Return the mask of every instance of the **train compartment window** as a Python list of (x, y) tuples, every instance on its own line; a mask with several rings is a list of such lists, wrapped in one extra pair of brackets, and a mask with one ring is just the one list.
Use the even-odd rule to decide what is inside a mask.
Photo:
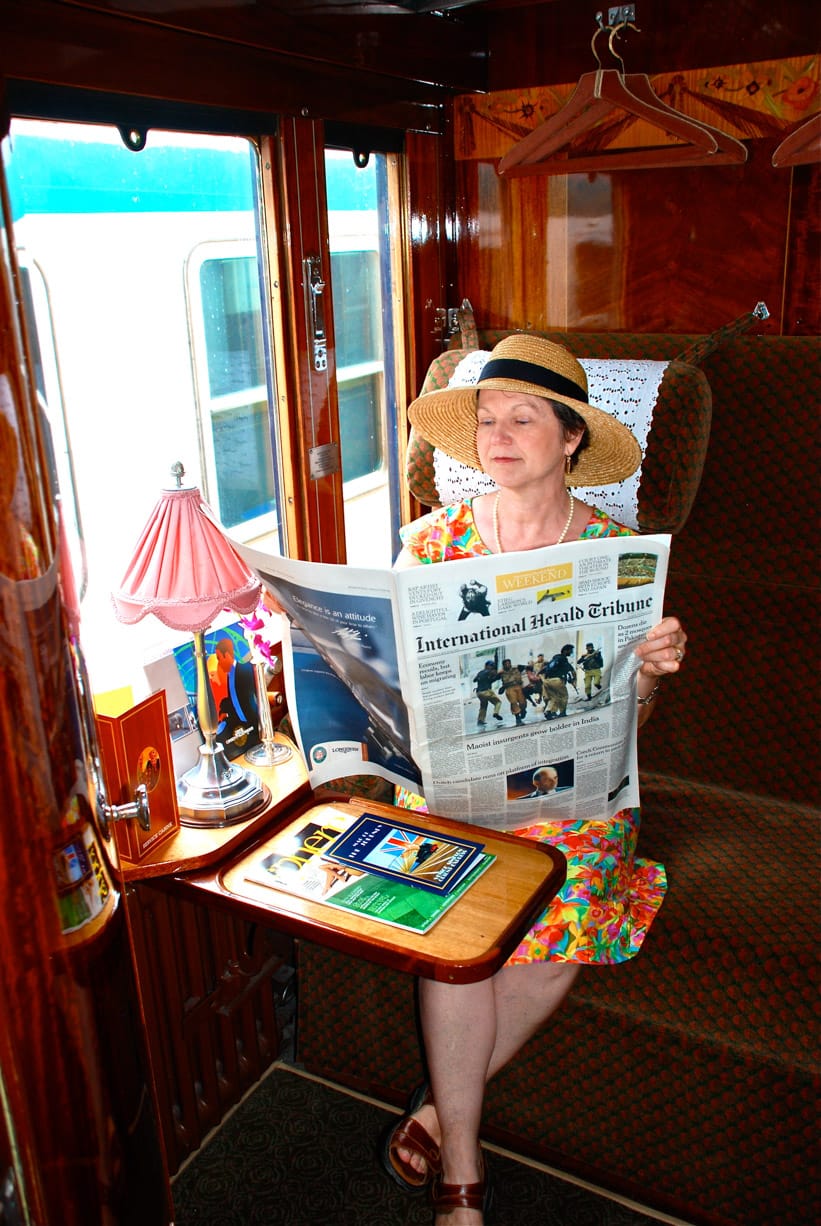
[[(122, 578), (130, 553), (176, 460), (183, 461), (189, 483), (197, 484), (231, 535), (275, 552), (283, 547), (277, 513), (278, 443), (273, 406), (276, 394), (271, 325), (265, 314), (269, 260), (276, 260), (261, 244), (258, 150), (254, 143), (242, 137), (150, 130), (144, 150), (126, 148), (115, 125), (13, 119), (4, 151), (16, 246), (30, 275), (21, 283), (30, 287), (28, 314), (44, 411), (51, 423), (63, 502), (68, 469), (76, 479), (78, 514), (85, 540), (78, 552), (87, 557), (88, 588), (82, 604), (83, 638), (93, 688), (96, 693), (142, 681), (144, 659), (167, 649), (173, 636), (153, 617), (125, 628), (112, 615), (110, 594)], [(70, 440), (70, 465), (62, 464), (63, 439)]]

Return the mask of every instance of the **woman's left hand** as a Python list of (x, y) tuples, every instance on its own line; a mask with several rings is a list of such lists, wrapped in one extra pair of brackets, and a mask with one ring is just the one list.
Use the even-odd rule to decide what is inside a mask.
[(687, 636), (678, 618), (665, 616), (660, 623), (648, 631), (646, 637), (636, 648), (636, 654), (642, 661), (640, 673), (649, 678), (658, 678), (678, 672), (685, 655)]

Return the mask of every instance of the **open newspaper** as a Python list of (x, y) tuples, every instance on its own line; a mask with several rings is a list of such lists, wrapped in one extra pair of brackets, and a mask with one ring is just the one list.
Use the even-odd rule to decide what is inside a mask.
[(302, 562), (236, 546), (287, 613), (292, 629), (283, 646), (289, 707), (313, 786), (341, 776), (373, 773), (423, 795), (431, 812), (495, 828), (516, 828), (545, 815), (581, 818), (608, 815), (639, 802), (636, 751), (636, 644), (661, 618), (670, 542), (667, 534), (573, 542), (540, 550), (470, 558), (447, 564), (394, 571)]

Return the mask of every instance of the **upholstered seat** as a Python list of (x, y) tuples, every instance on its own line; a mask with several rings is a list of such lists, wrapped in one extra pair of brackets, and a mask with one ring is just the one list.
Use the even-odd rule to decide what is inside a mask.
[[(689, 635), (687, 664), (676, 684), (665, 684), (656, 715), (641, 731), (642, 855), (666, 864), (668, 896), (638, 959), (618, 967), (586, 968), (561, 1010), (489, 1087), (484, 1122), (487, 1139), (703, 1226), (800, 1226), (815, 1219), (821, 1191), (817, 1158), (819, 1063), (817, 936), (812, 921), (818, 904), (818, 768), (806, 742), (819, 722), (810, 643), (818, 608), (816, 457), (806, 411), (821, 400), (821, 353), (817, 337), (739, 336), (755, 320), (753, 314), (710, 336), (549, 333), (580, 357), (654, 358), (704, 369), (714, 404), (704, 471), (694, 459), (705, 445), (690, 402), (680, 407), (668, 366), (649, 441), (638, 501), (643, 528), (676, 531), (667, 582), (667, 608), (681, 617)], [(421, 1075), (410, 981), (309, 945), (300, 951), (300, 1060), (309, 1071), (400, 1105)], [(414, 439), (410, 462), (429, 483), (434, 469), (430, 447)], [(462, 354), (451, 349), (434, 363), (428, 376), (446, 381)], [(482, 331), (470, 346), (489, 349), (502, 333)]]

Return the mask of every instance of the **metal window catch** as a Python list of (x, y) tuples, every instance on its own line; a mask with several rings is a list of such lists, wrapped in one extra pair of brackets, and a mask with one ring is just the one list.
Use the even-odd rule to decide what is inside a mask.
[(459, 312), (459, 308), (451, 308), (437, 307), (434, 313), (434, 324), (433, 335), (442, 334), (445, 340), (446, 340), (460, 331)]
[(312, 340), (314, 370), (320, 372), (327, 370), (327, 341), (324, 317), (324, 301), (323, 294), (326, 287), (322, 274), (320, 256), (309, 256), (304, 259), (305, 291), (308, 304), (309, 326)]
[(145, 784), (139, 784), (134, 791), (134, 801), (116, 805), (107, 804), (103, 793), (98, 791), (96, 801), (97, 814), (104, 831), (108, 824), (112, 822), (136, 819), (144, 831), (150, 831), (150, 807), (147, 790)]

